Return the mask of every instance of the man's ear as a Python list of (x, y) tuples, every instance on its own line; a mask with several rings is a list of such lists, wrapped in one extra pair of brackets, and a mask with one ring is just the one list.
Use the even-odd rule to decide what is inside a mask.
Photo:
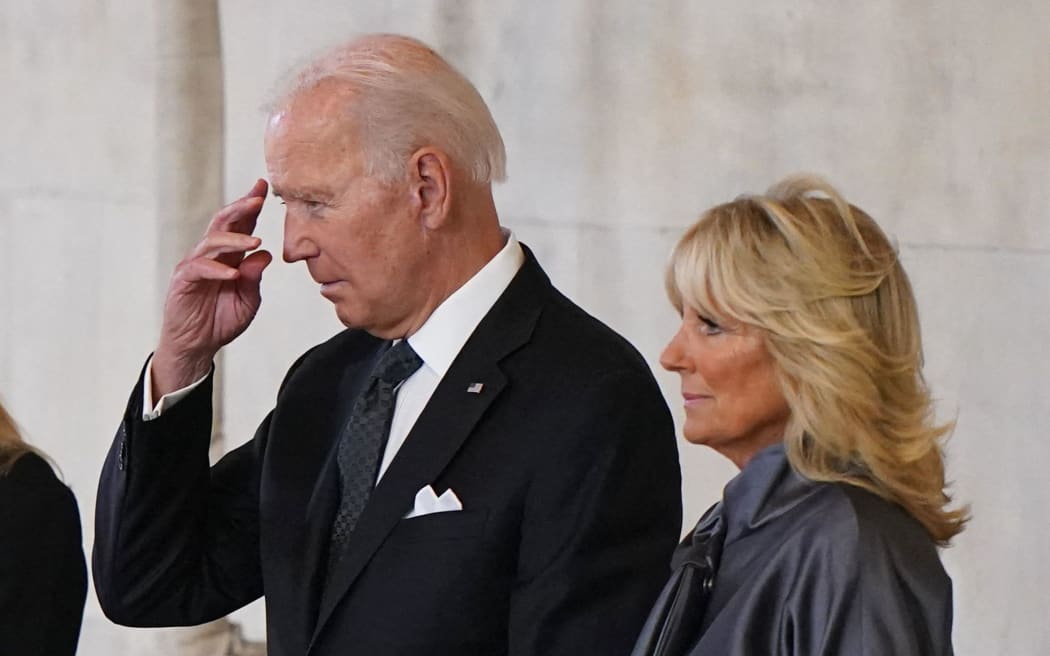
[(452, 171), (451, 162), (447, 155), (440, 150), (428, 146), (421, 148), (414, 153), (409, 164), (409, 174), (411, 194), (419, 210), (421, 220), (424, 226), (433, 229), (441, 227), (447, 220), (451, 212), (451, 185)]

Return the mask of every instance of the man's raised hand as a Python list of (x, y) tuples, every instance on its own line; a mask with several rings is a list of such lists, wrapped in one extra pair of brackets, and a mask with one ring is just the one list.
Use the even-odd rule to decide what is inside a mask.
[(266, 181), (259, 179), (246, 195), (224, 207), (214, 215), (203, 238), (176, 267), (167, 292), (160, 338), (152, 360), (153, 399), (157, 399), (206, 375), (217, 351), (242, 333), (252, 321), (261, 304), (260, 283), (263, 271), (273, 258), (265, 249), (252, 252), (262, 241), (252, 235), (268, 189)]

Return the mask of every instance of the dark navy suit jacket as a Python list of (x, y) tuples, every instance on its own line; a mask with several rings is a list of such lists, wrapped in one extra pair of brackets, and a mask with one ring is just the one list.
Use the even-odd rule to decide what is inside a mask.
[[(339, 494), (332, 454), (339, 423), (385, 343), (361, 331), (348, 330), (309, 351), (289, 370), (274, 408), (250, 441), (208, 469), (211, 385), (206, 383), (155, 421), (141, 421), (141, 384), (135, 389), (103, 471), (97, 506), (94, 574), (100, 602), (107, 615), (119, 623), (142, 626), (193, 624), (217, 618), (265, 594), (270, 655), (504, 654), (541, 656), (627, 653), (666, 576), (668, 560), (681, 531), (680, 474), (671, 417), (645, 362), (627, 342), (558, 293), (528, 251), (525, 264), (461, 350), (377, 487), (359, 521), (348, 552), (327, 581), (324, 574), (329, 531)], [(438, 494), (452, 487), (464, 510), (405, 519), (417, 491), (430, 483)], [(480, 381), (481, 394), (466, 392)]]

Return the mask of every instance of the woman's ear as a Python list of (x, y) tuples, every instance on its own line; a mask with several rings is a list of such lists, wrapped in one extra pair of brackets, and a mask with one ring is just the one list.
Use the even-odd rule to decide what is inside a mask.
[(425, 147), (416, 151), (411, 158), (409, 171), (411, 192), (418, 207), (421, 223), (431, 229), (437, 229), (447, 221), (451, 210), (451, 185), (452, 169), (450, 160), (444, 152), (432, 147)]

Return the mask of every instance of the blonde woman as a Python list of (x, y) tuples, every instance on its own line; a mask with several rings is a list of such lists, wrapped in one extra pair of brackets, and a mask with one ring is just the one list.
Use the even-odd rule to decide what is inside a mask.
[(966, 510), (948, 508), (941, 442), (951, 427), (933, 423), (930, 395), (923, 378), (919, 325), (913, 293), (895, 248), (874, 221), (819, 178), (787, 178), (763, 196), (743, 197), (710, 210), (678, 241), (668, 269), (666, 288), (683, 321), (660, 358), (663, 367), (680, 375), (686, 440), (709, 447), (729, 458), (741, 471), (675, 552), (671, 575), (636, 644), (634, 655), (678, 656), (951, 654), (952, 587), (936, 552), (962, 530)]
[(14, 422), (5, 409), (0, 404), (0, 653), (23, 656), (72, 656), (76, 651), (86, 594), (86, 572), (81, 540), (80, 520), (76, 502), (70, 490), (58, 480), (48, 463), (22, 440)]

